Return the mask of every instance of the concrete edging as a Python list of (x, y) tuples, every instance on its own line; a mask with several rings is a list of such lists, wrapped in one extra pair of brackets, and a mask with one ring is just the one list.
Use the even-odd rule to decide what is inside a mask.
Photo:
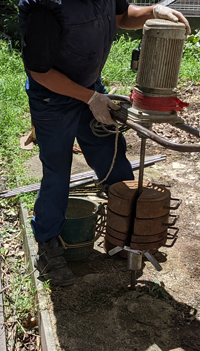
[[(3, 299), (3, 293), (4, 292), (0, 293), (0, 347), (1, 351), (5, 351), (7, 350), (6, 339), (6, 334), (4, 324), (4, 316)], [(0, 272), (0, 290), (2, 289), (1, 280), (1, 269)], [(1, 261), (0, 263), (0, 268), (1, 266)]]
[(35, 287), (37, 291), (38, 307), (38, 320), (39, 332), (41, 339), (41, 343), (42, 351), (56, 351), (57, 349), (55, 343), (50, 317), (47, 307), (47, 301), (44, 290), (42, 284), (38, 279), (38, 272), (34, 270), (34, 258), (37, 250), (34, 237), (33, 236), (30, 224), (29, 225), (28, 213), (26, 209), (24, 208), (22, 203), (20, 203), (20, 222), (22, 233), (23, 243), (25, 254), (25, 258), (27, 263), (29, 262), (30, 268), (29, 266), (30, 272), (34, 271), (33, 276), (33, 282)]

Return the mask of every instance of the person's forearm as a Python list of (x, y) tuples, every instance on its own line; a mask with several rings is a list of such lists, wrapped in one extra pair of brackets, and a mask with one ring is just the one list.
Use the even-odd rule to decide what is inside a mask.
[(142, 28), (147, 19), (152, 19), (154, 18), (153, 11), (153, 7), (155, 6), (137, 6), (130, 4), (126, 12), (122, 15), (116, 16), (116, 23), (118, 27), (129, 30), (140, 29)]
[(58, 71), (54, 69), (50, 69), (47, 73), (39, 73), (31, 71), (31, 75), (34, 80), (48, 89), (56, 93), (67, 96), (75, 98), (84, 102), (87, 103), (93, 94), (95, 92), (82, 86), (76, 83), (71, 80), (66, 76)]

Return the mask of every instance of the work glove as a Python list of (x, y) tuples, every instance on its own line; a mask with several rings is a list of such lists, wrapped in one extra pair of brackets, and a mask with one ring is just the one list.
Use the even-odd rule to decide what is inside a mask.
[(186, 33), (187, 35), (191, 34), (191, 29), (188, 21), (183, 15), (181, 12), (175, 10), (165, 6), (157, 4), (158, 5), (155, 5), (153, 9), (153, 13), (154, 17), (158, 19), (158, 18), (163, 19), (169, 20), (175, 22), (179, 22), (177, 21), (184, 23), (186, 27)]
[(117, 122), (113, 120), (111, 116), (109, 111), (109, 107), (114, 110), (119, 110), (120, 108), (120, 106), (112, 102), (106, 95), (99, 93), (96, 90), (90, 99), (89, 98), (88, 104), (90, 109), (93, 114), (93, 115), (98, 122), (108, 125), (117, 125)]

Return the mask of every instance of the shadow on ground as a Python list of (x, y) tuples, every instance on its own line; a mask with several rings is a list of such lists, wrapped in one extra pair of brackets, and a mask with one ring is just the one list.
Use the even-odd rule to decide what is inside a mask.
[[(138, 275), (138, 283), (136, 291), (130, 290), (130, 272), (126, 266), (126, 260), (118, 256), (110, 257), (93, 249), (91, 256), (85, 260), (69, 264), (77, 279), (75, 285), (67, 288), (51, 289), (51, 303), (49, 307), (51, 311), (53, 328), (57, 336), (57, 342), (58, 350), (83, 351), (160, 351), (200, 351), (200, 340), (199, 336), (200, 324), (196, 317), (196, 311), (193, 307), (175, 300), (169, 293), (163, 283), (157, 284), (152, 277), (152, 281), (143, 279), (141, 271)], [(161, 263), (167, 260), (165, 253), (159, 252), (156, 257)]]

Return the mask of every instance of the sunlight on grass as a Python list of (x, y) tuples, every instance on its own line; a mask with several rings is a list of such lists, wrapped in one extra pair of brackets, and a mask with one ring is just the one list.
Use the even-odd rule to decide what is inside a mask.
[(9, 172), (7, 172), (7, 180), (10, 187), (16, 186), (16, 176), (20, 185), (24, 183), (24, 168), (23, 163), (26, 158), (31, 156), (25, 150), (20, 149), (20, 137), (30, 129), (30, 118), (27, 117), (28, 107), (28, 100), (25, 91), (25, 83), (26, 77), (23, 64), (20, 53), (14, 50), (10, 51), (10, 47), (2, 41), (0, 41), (0, 129), (1, 137), (0, 146), (1, 144), (0, 153), (1, 159), (4, 163), (5, 170), (9, 168)]

